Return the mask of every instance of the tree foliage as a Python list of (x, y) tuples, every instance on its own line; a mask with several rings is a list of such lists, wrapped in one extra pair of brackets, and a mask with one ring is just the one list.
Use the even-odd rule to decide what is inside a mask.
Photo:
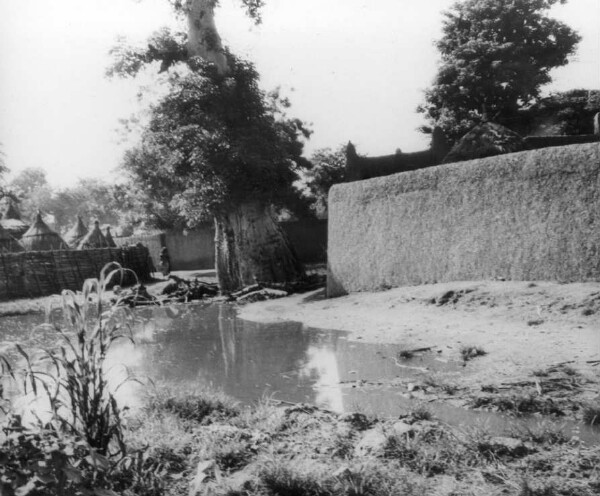
[(132, 224), (139, 224), (143, 222), (142, 208), (131, 188), (124, 185), (111, 185), (95, 179), (81, 179), (75, 185), (58, 189), (52, 187), (47, 181), (46, 172), (40, 168), (27, 168), (22, 171), (8, 183), (7, 190), (12, 198), (18, 202), (21, 215), (23, 219), (32, 219), (40, 208), (45, 213), (51, 216), (54, 229), (64, 232), (73, 226), (80, 215), (87, 223), (96, 218), (103, 224), (129, 229)]
[(537, 131), (540, 127), (549, 127), (544, 130), (544, 134), (562, 134), (567, 135), (594, 134), (593, 116), (600, 111), (600, 90), (574, 89), (569, 91), (552, 93), (548, 96), (540, 99), (530, 106), (520, 111), (517, 117), (515, 126), (522, 135)]
[[(246, 13), (250, 19), (252, 19), (256, 24), (260, 24), (262, 20), (261, 17), (261, 12), (263, 7), (265, 3), (264, 0), (240, 0), (240, 3), (244, 6)], [(185, 13), (186, 9), (186, 0), (168, 0), (174, 9), (176, 13), (180, 14)], [(215, 7), (219, 4), (218, 0), (213, 0), (213, 6)]]
[(302, 178), (298, 185), (303, 194), (310, 202), (311, 208), (319, 218), (327, 217), (328, 206), (327, 202), (329, 189), (335, 184), (343, 182), (345, 178), (345, 168), (346, 164), (345, 145), (343, 145), (334, 150), (327, 148), (317, 150), (312, 154), (310, 159), (311, 167), (307, 170), (302, 172)]
[(184, 74), (174, 73), (170, 79), (171, 91), (151, 109), (150, 121), (139, 145), (125, 154), (124, 166), (142, 189), (148, 192), (154, 206), (162, 205), (162, 213), (182, 215), (190, 226), (206, 220), (232, 204), (259, 199), (279, 206), (289, 197), (298, 169), (308, 163), (301, 156), (303, 146), (301, 138), (308, 137), (309, 132), (300, 120), (286, 117), (285, 110), (290, 104), (276, 92), (267, 94), (258, 87), (258, 75), (252, 65), (228, 54), (231, 64), (231, 72), (224, 76), (217, 73), (213, 66), (195, 57), (188, 61), (193, 70)]
[(436, 44), (441, 56), (441, 63), (432, 86), (425, 92), (425, 103), (417, 109), (431, 122), (440, 125), (448, 136), (455, 139), (475, 124), (486, 118), (501, 121), (503, 117), (513, 116), (519, 108), (530, 103), (539, 97), (541, 87), (551, 81), (550, 73), (551, 69), (567, 64), (569, 55), (573, 54), (580, 39), (579, 35), (565, 24), (548, 16), (548, 11), (554, 4), (567, 2), (564, 0), (466, 0), (454, 4), (444, 15), (442, 37)]

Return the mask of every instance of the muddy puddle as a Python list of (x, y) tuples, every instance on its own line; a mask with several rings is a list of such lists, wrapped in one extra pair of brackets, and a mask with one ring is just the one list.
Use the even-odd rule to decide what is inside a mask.
[[(115, 347), (110, 358), (115, 370), (130, 371), (137, 376), (174, 389), (191, 392), (207, 386), (219, 389), (245, 403), (251, 403), (268, 396), (282, 401), (308, 403), (338, 412), (357, 411), (385, 416), (395, 416), (423, 406), (439, 419), (450, 424), (466, 427), (479, 427), (500, 434), (511, 428), (534, 426), (541, 421), (536, 417), (516, 419), (498, 414), (465, 410), (446, 401), (434, 400), (413, 390), (415, 383), (422, 383), (424, 378), (441, 376), (459, 383), (464, 364), (446, 359), (444, 350), (428, 350), (417, 353), (411, 358), (403, 358), (403, 345), (371, 344), (348, 340), (345, 333), (306, 328), (298, 323), (259, 324), (238, 319), (234, 307), (227, 305), (182, 305), (138, 310), (136, 314), (138, 322), (134, 330), (135, 346), (124, 342)], [(39, 315), (0, 318), (0, 351), (17, 360), (13, 344), (18, 342), (26, 349), (56, 346), (56, 336), (31, 330), (44, 319)], [(599, 429), (566, 422), (565, 431), (588, 442), (600, 443)], [(120, 392), (121, 401), (134, 408), (142, 402), (143, 392), (134, 383)]]

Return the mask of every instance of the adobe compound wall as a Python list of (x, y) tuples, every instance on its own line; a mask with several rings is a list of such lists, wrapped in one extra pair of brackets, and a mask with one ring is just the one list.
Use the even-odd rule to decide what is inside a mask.
[(449, 281), (490, 279), (579, 281), (600, 280), (600, 143), (539, 149), (440, 166), (357, 182), (335, 185), (329, 192), (328, 295), (334, 296), (357, 291), (370, 291), (400, 286)]
[[(210, 223), (201, 226), (195, 230), (186, 234), (175, 232), (171, 232), (115, 238), (117, 246), (130, 246), (140, 243), (147, 247), (154, 263), (158, 267), (161, 248), (166, 245), (170, 256), (173, 270), (215, 269), (214, 226)], [(284, 222), (280, 224), (296, 251), (301, 263), (317, 263), (326, 261), (327, 241), (327, 220), (305, 219), (298, 221)]]

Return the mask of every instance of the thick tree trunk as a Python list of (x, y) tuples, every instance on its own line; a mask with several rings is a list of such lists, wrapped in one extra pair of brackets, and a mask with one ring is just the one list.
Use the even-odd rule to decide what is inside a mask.
[(215, 244), (216, 268), (219, 285), (222, 291), (232, 291), (257, 282), (282, 282), (301, 279), (304, 275), (303, 268), (285, 234), (275, 220), (270, 206), (255, 202), (248, 202), (231, 208), (225, 213), (215, 218)]
[(188, 0), (186, 5), (188, 28), (188, 53), (192, 56), (198, 56), (206, 60), (215, 64), (221, 74), (226, 74), (229, 70), (226, 56), (224, 54), (220, 36), (217, 31), (214, 19), (214, 0)]
[[(249, 201), (238, 205), (232, 205), (226, 212), (215, 217), (215, 228), (216, 266), (219, 284), (222, 291), (232, 291), (258, 281), (265, 282), (281, 282), (300, 279), (304, 274), (303, 268), (285, 235), (274, 219), (271, 207), (260, 202)], [(215, 64), (221, 74), (227, 74), (230, 70), (214, 20), (214, 0), (187, 0), (186, 8), (188, 24), (188, 52), (190, 56), (199, 56), (206, 60)]]

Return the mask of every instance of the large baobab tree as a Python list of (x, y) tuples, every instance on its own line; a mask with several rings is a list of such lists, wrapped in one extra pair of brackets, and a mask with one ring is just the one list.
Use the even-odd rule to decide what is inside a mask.
[[(171, 203), (191, 224), (209, 216), (214, 219), (216, 234), (216, 268), (221, 290), (233, 290), (256, 281), (277, 281), (296, 280), (304, 276), (303, 269), (286, 237), (273, 216), (273, 206), (289, 194), (298, 168), (306, 162), (301, 157), (303, 137), (309, 136), (301, 121), (285, 117), (287, 102), (275, 94), (266, 94), (258, 87), (258, 76), (251, 64), (240, 60), (223, 47), (214, 19), (215, 0), (171, 1), (186, 23), (186, 33), (174, 34), (164, 30), (151, 39), (145, 52), (121, 48), (115, 49), (116, 63), (112, 71), (130, 75), (147, 63), (159, 60), (163, 71), (173, 67), (169, 93), (151, 109), (150, 121), (138, 146), (126, 154), (125, 167), (141, 187), (164, 196), (165, 191), (172, 191)], [(261, 1), (243, 0), (249, 15), (258, 21)]]

